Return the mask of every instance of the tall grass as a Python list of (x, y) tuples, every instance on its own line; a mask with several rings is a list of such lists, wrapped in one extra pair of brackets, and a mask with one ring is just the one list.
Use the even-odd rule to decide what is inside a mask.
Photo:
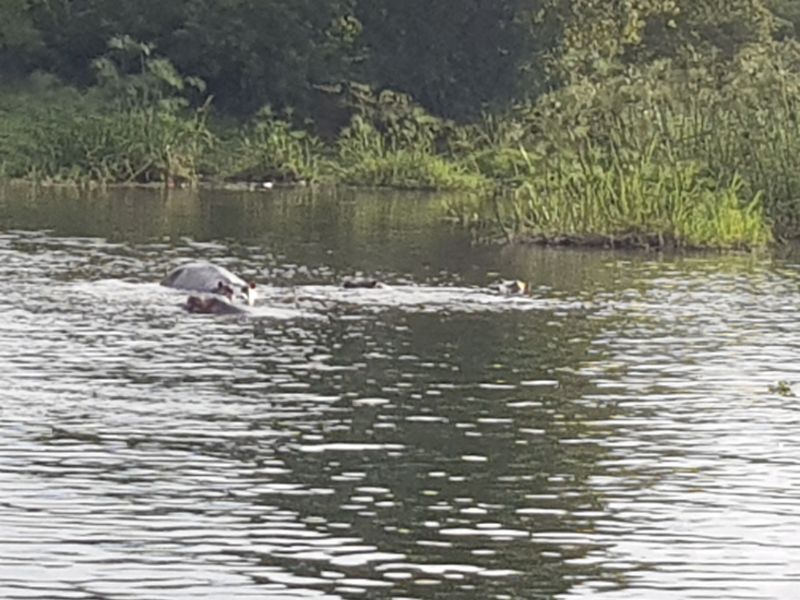
[(316, 183), (325, 177), (325, 152), (321, 140), (305, 130), (293, 128), (289, 118), (280, 118), (268, 107), (264, 107), (249, 123), (238, 129), (221, 144), (206, 163), (207, 171), (222, 179), (239, 181), (246, 180)]
[(164, 181), (171, 179), (194, 181), (198, 178), (198, 161), (209, 141), (209, 134), (204, 128), (202, 118), (183, 117), (153, 110), (142, 109), (116, 112), (90, 112), (85, 110), (63, 111), (51, 111), (39, 116), (26, 133), (26, 139), (30, 145), (29, 152), (25, 153), (24, 176), (32, 173), (56, 181), (79, 181), (84, 179), (105, 182)]
[(371, 123), (356, 115), (350, 125), (337, 140), (337, 160), (334, 172), (337, 179), (345, 183), (356, 185), (418, 189), (444, 190), (451, 189), (478, 189), (487, 185), (488, 181), (479, 173), (472, 171), (444, 155), (436, 153), (431, 140), (420, 139), (401, 142), (391, 133), (381, 133)]
[[(150, 57), (151, 48), (126, 38), (116, 38), (110, 42), (109, 56), (97, 60), (98, 85), (84, 92), (61, 85), (51, 78), (39, 76), (17, 89), (5, 94), (0, 102), (0, 157), (7, 175), (79, 183), (85, 181), (112, 182), (198, 180), (200, 158), (215, 141), (207, 126), (208, 102), (193, 110), (182, 95), (188, 85), (202, 89), (201, 82), (180, 76), (167, 61)], [(122, 73), (112, 59), (115, 52), (134, 53), (139, 57), (140, 72)]]
[[(732, 60), (692, 54), (639, 66), (615, 65), (598, 78), (583, 78), (501, 115), (486, 113), (474, 122), (460, 125), (430, 116), (406, 95), (354, 87), (350, 98), (351, 120), (335, 140), (322, 141), (307, 128), (295, 128), (290, 114), (278, 116), (266, 108), (243, 126), (212, 124), (208, 102), (202, 103), (202, 83), (177, 73), (170, 64), (152, 56), (150, 47), (119, 38), (97, 64), (99, 85), (83, 93), (54, 84), (0, 94), (0, 173), (8, 176), (73, 181), (196, 181), (202, 177), (229, 180), (348, 183), (352, 185), (479, 192), (449, 206), (464, 225), (493, 227), (508, 238), (521, 237), (549, 241), (678, 246), (757, 247), (776, 237), (800, 237), (800, 47), (791, 42), (748, 47)], [(118, 53), (132, 53), (141, 60), (117, 61)], [(140, 65), (130, 72), (121, 70), (121, 64)]]
[[(496, 195), (478, 207), (473, 199), (465, 203), (460, 219), (474, 222), (495, 222), (508, 236), (525, 235), (539, 239), (653, 245), (749, 247), (765, 245), (771, 238), (800, 236), (800, 52), (794, 44), (764, 45), (747, 49), (729, 63), (689, 54), (680, 60), (660, 61), (641, 67), (619, 66), (616, 72), (597, 80), (583, 79), (539, 99), (535, 104), (524, 106), (505, 117), (517, 126), (503, 128), (514, 133), (517, 145), (486, 143), (470, 157), (482, 172), (493, 172), (492, 180), (506, 182), (515, 193)], [(489, 134), (500, 128), (490, 123)]]
[(764, 219), (761, 193), (747, 199), (742, 196), (743, 182), (738, 177), (727, 183), (718, 182), (703, 174), (700, 166), (693, 163), (665, 164), (653, 160), (651, 151), (629, 163), (614, 157), (609, 164), (587, 162), (580, 157), (541, 165), (540, 175), (525, 182), (502, 208), (495, 208), (495, 214), (505, 231), (542, 241), (650, 247), (686, 247), (751, 248), (760, 247), (771, 241), (771, 232)]

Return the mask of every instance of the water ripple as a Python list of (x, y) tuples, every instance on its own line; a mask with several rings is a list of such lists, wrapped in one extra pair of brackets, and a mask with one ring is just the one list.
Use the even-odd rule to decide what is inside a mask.
[[(510, 254), (461, 242), (447, 229), (427, 230), (414, 220), (404, 231), (346, 239), (328, 226), (331, 212), (305, 200), (282, 205), (227, 198), (208, 200), (210, 213), (235, 219), (209, 238), (154, 228), (152, 236), (96, 231), (89, 222), (68, 235), (51, 230), (12, 229), (0, 233), (0, 390), (0, 597), (12, 599), (174, 598), (447, 598), (451, 597), (792, 598), (800, 579), (797, 542), (798, 406), (791, 389), (799, 381), (798, 266), (743, 258), (657, 259), (518, 248)], [(264, 281), (261, 304), (246, 318), (213, 318), (184, 314), (181, 295), (156, 283), (172, 265), (201, 255)], [(485, 292), (485, 282), (511, 266), (535, 284), (532, 298), (508, 298)], [(392, 285), (382, 290), (343, 290), (337, 282), (357, 262)], [(151, 210), (194, 211), (194, 201), (143, 199)], [(381, 204), (368, 217), (378, 223), (390, 218)], [(281, 241), (264, 240), (253, 222)], [(0, 192), (0, 214), (9, 207)]]

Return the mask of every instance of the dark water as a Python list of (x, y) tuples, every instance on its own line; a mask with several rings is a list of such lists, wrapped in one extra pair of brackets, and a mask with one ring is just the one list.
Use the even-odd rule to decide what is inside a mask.
[[(680, 257), (480, 246), (439, 219), (441, 202), (422, 197), (340, 192), (337, 198), (305, 192), (255, 194), (120, 192), (107, 197), (0, 188), (0, 599), (478, 598), (796, 598), (800, 582), (800, 399), (771, 390), (779, 380), (800, 381), (799, 265), (750, 257)], [(214, 260), (262, 283), (261, 301), (249, 318), (189, 316), (178, 307), (184, 296), (155, 285), (170, 267), (195, 256)], [(484, 291), (496, 273), (531, 281), (534, 298), (503, 298)], [(393, 286), (384, 290), (339, 290), (337, 281), (356, 272), (379, 277)]]

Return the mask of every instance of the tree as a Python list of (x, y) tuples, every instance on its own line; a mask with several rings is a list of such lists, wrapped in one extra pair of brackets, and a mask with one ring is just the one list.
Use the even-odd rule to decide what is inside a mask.
[(187, 0), (183, 26), (174, 31), (164, 50), (180, 70), (197, 75), (207, 81), (220, 106), (236, 113), (251, 113), (267, 103), (279, 108), (292, 107), (305, 111), (310, 110), (310, 94), (313, 84), (339, 80), (344, 77), (349, 42), (340, 32), (339, 23), (349, 15), (349, 0)]
[(368, 0), (359, 0), (355, 14), (363, 26), (363, 43), (366, 49), (366, 59), (362, 66), (362, 78), (380, 88), (394, 88), (412, 95), (428, 109), (439, 115), (463, 118), (477, 113), (484, 107), (507, 103), (512, 98), (535, 93), (545, 79), (543, 54), (554, 46), (560, 32), (549, 0), (385, 0), (379, 3)]
[(748, 44), (768, 41), (772, 34), (775, 19), (761, 0), (623, 0), (617, 3), (604, 0), (574, 0), (570, 18), (566, 20), (562, 56), (562, 72), (568, 76), (587, 74), (613, 62), (630, 63), (645, 63), (658, 58), (674, 58), (688, 48), (730, 58)]
[(4, 0), (0, 5), (0, 71), (12, 72), (21, 70), (25, 64), (27, 54), (39, 41), (38, 34), (30, 19), (28, 0)]

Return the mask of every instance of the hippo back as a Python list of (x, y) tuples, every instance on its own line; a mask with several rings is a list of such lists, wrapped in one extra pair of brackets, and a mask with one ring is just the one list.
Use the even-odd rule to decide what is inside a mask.
[(212, 293), (216, 291), (220, 282), (236, 288), (241, 288), (248, 285), (244, 280), (222, 267), (210, 263), (198, 262), (196, 263), (189, 263), (176, 268), (161, 281), (161, 285), (178, 289)]

